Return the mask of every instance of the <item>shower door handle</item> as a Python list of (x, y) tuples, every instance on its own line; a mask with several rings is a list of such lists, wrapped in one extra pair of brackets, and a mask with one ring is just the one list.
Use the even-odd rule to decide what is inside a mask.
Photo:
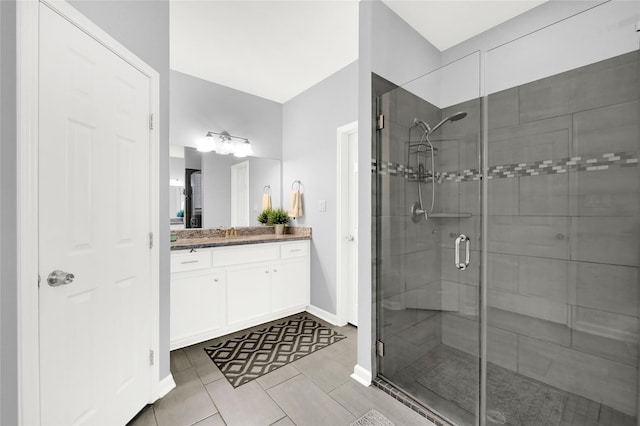
[[(455, 267), (461, 270), (465, 270), (469, 266), (470, 262), (470, 240), (465, 234), (460, 234), (455, 241)], [(466, 251), (465, 256), (465, 262), (463, 263), (460, 262), (460, 243), (465, 241), (465, 247)]]

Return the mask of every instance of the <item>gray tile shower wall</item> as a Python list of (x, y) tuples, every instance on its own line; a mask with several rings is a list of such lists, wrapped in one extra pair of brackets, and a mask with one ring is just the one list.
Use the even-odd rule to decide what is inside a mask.
[[(421, 132), (414, 125), (414, 117), (433, 123), (439, 121), (441, 114), (439, 109), (404, 89), (397, 89), (381, 96), (381, 107), (385, 114), (385, 131), (380, 133), (377, 163), (385, 166), (377, 175), (379, 224), (380, 247), (379, 258), (379, 278), (378, 289), (383, 295), (383, 305), (393, 309), (406, 308), (439, 309), (440, 277), (439, 239), (434, 224), (427, 222), (413, 223), (409, 213), (410, 204), (418, 200), (418, 184), (403, 178), (403, 171), (398, 169), (398, 165), (408, 163), (407, 142), (410, 138), (420, 138)], [(423, 187), (423, 195), (427, 190)]]
[[(489, 160), (492, 170), (489, 185), (488, 355), (489, 361), (559, 388), (602, 403), (635, 417), (637, 410), (639, 283), (638, 279), (640, 196), (640, 170), (637, 166), (640, 143), (640, 128), (638, 52), (634, 52), (490, 95), (488, 102), (489, 126)], [(464, 312), (466, 289), (471, 285), (462, 273), (442, 268), (441, 281), (459, 286), (459, 310), (442, 314), (442, 343), (477, 355), (477, 323)], [(443, 179), (440, 200), (444, 205), (463, 207), (465, 196), (460, 187), (468, 182), (450, 183)], [(447, 159), (446, 170), (462, 175), (465, 169), (476, 167), (461, 153), (456, 162), (455, 155), (442, 155)], [(467, 145), (467, 152), (473, 153), (473, 134), (442, 135)], [(452, 255), (452, 249), (443, 243), (441, 261), (444, 266)], [(457, 104), (445, 110), (444, 114), (465, 108)]]

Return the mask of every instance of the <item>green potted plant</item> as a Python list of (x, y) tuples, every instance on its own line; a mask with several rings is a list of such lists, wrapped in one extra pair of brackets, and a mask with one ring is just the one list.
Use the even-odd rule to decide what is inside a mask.
[(289, 217), (287, 212), (283, 209), (273, 209), (267, 213), (268, 220), (267, 223), (273, 225), (274, 225), (276, 235), (283, 235), (284, 231), (284, 227), (289, 221)]
[(272, 211), (272, 209), (264, 209), (257, 217), (257, 221), (262, 224), (265, 225), (269, 224), (268, 223), (268, 216), (270, 211)]

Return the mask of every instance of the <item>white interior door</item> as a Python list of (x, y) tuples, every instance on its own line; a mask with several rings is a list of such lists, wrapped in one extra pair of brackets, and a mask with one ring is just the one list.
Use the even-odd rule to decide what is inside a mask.
[[(150, 375), (149, 357), (151, 330), (151, 251), (149, 247), (150, 215), (149, 142), (150, 80), (135, 68), (46, 6), (40, 5), (39, 94), (39, 269), (42, 280), (39, 291), (41, 421), (43, 425), (114, 425), (127, 423), (150, 399)], [(72, 283), (54, 286), (48, 284), (47, 276), (56, 269), (76, 275)]]
[(231, 166), (231, 226), (249, 226), (250, 222), (249, 218), (250, 214), (249, 197), (249, 161), (245, 161)]
[(347, 264), (349, 269), (348, 274), (348, 322), (357, 326), (358, 298), (358, 291), (357, 287), (358, 279), (357, 269), (358, 265), (358, 248), (357, 244), (358, 238), (358, 164), (357, 160), (358, 138), (358, 131), (348, 134), (348, 202), (347, 225), (348, 231), (347, 246), (348, 260)]

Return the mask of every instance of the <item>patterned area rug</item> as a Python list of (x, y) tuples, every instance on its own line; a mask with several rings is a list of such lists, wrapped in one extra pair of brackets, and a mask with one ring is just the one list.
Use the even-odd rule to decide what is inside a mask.
[(355, 421), (350, 424), (350, 426), (394, 426), (394, 424), (390, 421), (383, 415), (374, 409), (372, 409), (361, 417)]
[(233, 387), (237, 387), (323, 348), (346, 338), (346, 337), (308, 317), (293, 318), (275, 325), (218, 343), (203, 349), (221, 371)]
[[(487, 363), (487, 403), (489, 424), (506, 424), (514, 426), (555, 426), (560, 424), (564, 399), (562, 393), (519, 374), (491, 363)], [(478, 362), (477, 358), (452, 348), (441, 346), (430, 354), (429, 367), (423, 369), (417, 381), (428, 389), (473, 414), (475, 410), (478, 381)]]

